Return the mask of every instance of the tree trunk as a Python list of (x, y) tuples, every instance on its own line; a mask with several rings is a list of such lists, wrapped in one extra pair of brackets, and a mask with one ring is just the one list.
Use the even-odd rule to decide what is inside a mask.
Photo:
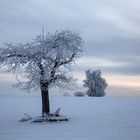
[(42, 117), (46, 116), (45, 115), (50, 113), (50, 109), (49, 100), (49, 94), (48, 87), (42, 85), (41, 87), (41, 91), (42, 103)]

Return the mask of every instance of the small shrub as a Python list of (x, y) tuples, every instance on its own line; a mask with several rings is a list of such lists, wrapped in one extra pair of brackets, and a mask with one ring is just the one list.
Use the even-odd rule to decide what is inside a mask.
[(86, 95), (82, 92), (78, 92), (80, 91), (74, 93), (74, 95), (78, 97), (82, 97)]

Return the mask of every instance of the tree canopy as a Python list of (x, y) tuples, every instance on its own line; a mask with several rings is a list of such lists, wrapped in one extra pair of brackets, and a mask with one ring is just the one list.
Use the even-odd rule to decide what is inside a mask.
[(86, 93), (88, 96), (93, 96), (98, 97), (103, 96), (105, 95), (105, 91), (104, 91), (107, 86), (107, 83), (105, 79), (101, 77), (101, 73), (102, 74), (100, 70), (96, 70), (90, 71), (92, 70), (87, 70), (86, 73), (86, 80), (84, 80), (84, 87), (87, 87), (88, 89)]
[(82, 55), (83, 41), (78, 32), (75, 32), (67, 30), (62, 30), (64, 31), (57, 31), (54, 33), (49, 33), (45, 34), (43, 33), (32, 40), (31, 41), (24, 44), (20, 43), (12, 44), (14, 43), (4, 43), (2, 47), (0, 49), (0, 65), (3, 66), (5, 65), (8, 66), (8, 70), (17, 73), (15, 74), (28, 78), (23, 82), (24, 81), (19, 81), (18, 85), (22, 86), (25, 89), (39, 88), (41, 83), (46, 83), (49, 87), (53, 85), (54, 86), (65, 87), (67, 82), (72, 82), (72, 77), (67, 74), (67, 70), (72, 63), (73, 62)]

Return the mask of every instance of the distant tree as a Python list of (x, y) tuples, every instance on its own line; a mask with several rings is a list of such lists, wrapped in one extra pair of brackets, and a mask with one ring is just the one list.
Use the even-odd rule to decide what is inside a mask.
[(16, 73), (16, 77), (22, 77), (27, 79), (23, 80), (19, 80), (22, 78), (18, 78), (18, 84), (16, 85), (24, 90), (39, 89), (41, 90), (42, 102), (42, 116), (43, 116), (50, 113), (49, 96), (49, 89), (51, 86), (64, 87), (68, 87), (70, 83), (73, 83), (73, 79), (68, 73), (69, 69), (71, 65), (75, 60), (81, 56), (82, 52), (83, 41), (79, 33), (67, 30), (63, 30), (61, 31), (57, 31), (54, 33), (50, 33), (44, 34), (44, 32), (31, 41), (24, 44), (20, 43), (14, 44), (10, 43), (6, 43), (1, 46), (0, 51), (0, 65), (2, 66), (6, 66), (8, 67), (8, 71)]
[(70, 94), (66, 92), (62, 95), (65, 97), (69, 97), (70, 95)]
[(82, 97), (86, 95), (82, 92), (78, 91), (73, 94), (78, 97)]
[(91, 72), (92, 71), (88, 70), (86, 72), (86, 80), (82, 81), (84, 82), (84, 87), (87, 87), (88, 89), (86, 93), (89, 97), (90, 96), (100, 97), (105, 95), (105, 88), (107, 87), (107, 83), (105, 79), (101, 77), (101, 71), (99, 70), (95, 70)]

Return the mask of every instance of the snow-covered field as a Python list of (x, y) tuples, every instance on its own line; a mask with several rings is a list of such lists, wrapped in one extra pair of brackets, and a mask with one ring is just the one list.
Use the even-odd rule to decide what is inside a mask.
[(62, 109), (60, 113), (72, 118), (69, 122), (46, 123), (40, 124), (41, 123), (18, 122), (19, 119), (23, 117), (24, 113), (28, 113), (32, 116), (39, 116), (41, 113), (41, 101), (40, 97), (0, 97), (0, 140), (140, 140), (140, 98), (120, 97), (105, 97), (99, 98), (77, 97), (51, 97), (50, 99), (51, 109), (53, 113), (60, 106)]

